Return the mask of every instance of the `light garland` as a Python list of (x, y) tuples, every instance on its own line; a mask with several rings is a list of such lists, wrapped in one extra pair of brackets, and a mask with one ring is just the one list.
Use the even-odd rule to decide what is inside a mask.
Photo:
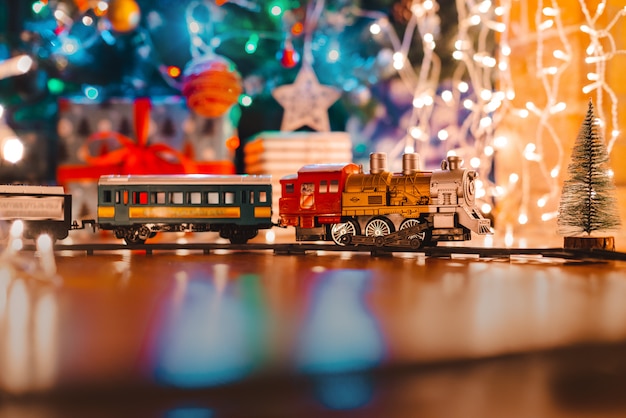
[[(214, 39), (214, 30), (212, 22), (214, 16), (219, 16), (220, 10), (213, 2), (207, 2), (193, 1), (186, 9), (185, 17), (190, 37), (190, 53), (193, 58), (208, 54), (212, 54), (216, 45)], [(212, 16), (205, 22), (199, 22), (194, 16), (194, 12), (201, 8), (205, 8), (208, 16)]]
[[(561, 186), (559, 179), (568, 163), (569, 152), (564, 149), (564, 144), (571, 142), (571, 138), (564, 138), (555, 126), (567, 109), (567, 104), (561, 100), (562, 94), (559, 88), (562, 83), (562, 76), (571, 68), (574, 51), (569, 37), (587, 34), (589, 38), (585, 62), (595, 67), (586, 77), (592, 82), (579, 88), (583, 94), (596, 93), (595, 100), (604, 137), (607, 130), (611, 132), (608, 148), (610, 152), (620, 133), (618, 122), (618, 98), (606, 81), (607, 64), (613, 57), (626, 51), (616, 50), (616, 43), (610, 31), (626, 13), (625, 8), (616, 14), (606, 27), (598, 27), (599, 19), (606, 9), (606, 1), (599, 2), (593, 17), (588, 11), (584, 2), (579, 1), (586, 21), (581, 25), (564, 26), (562, 18), (562, 10), (557, 1), (545, 3), (541, 0), (537, 3), (534, 18), (534, 32), (527, 22), (520, 22), (516, 32), (508, 23), (499, 44), (501, 54), (500, 60), (506, 56), (505, 51), (515, 48), (524, 50), (527, 46), (535, 46), (535, 76), (537, 80), (537, 93), (542, 92), (543, 96), (525, 103), (523, 108), (516, 108), (508, 90), (515, 92), (510, 70), (502, 67), (499, 76), (500, 88), (508, 92), (504, 108), (507, 119), (536, 117), (538, 122), (533, 140), (526, 142), (520, 138), (508, 138), (508, 142), (519, 149), (523, 155), (521, 175), (513, 173), (521, 183), (521, 188), (516, 182), (505, 188), (500, 200), (519, 201), (517, 224), (529, 223), (531, 209), (536, 210), (541, 222), (552, 221), (556, 218)], [(609, 97), (611, 110), (610, 128), (602, 109), (605, 95)], [(513, 2), (506, 2), (501, 4), (505, 11), (512, 6)], [(544, 194), (536, 184), (549, 187)], [(538, 172), (540, 177), (531, 175), (532, 170)], [(546, 155), (546, 149), (557, 151)], [(517, 6), (523, 9), (527, 4), (521, 3)], [(532, 198), (538, 198), (533, 203)]]
[[(597, 5), (594, 15), (592, 16), (583, 0), (578, 0), (586, 22), (580, 26), (580, 31), (589, 35), (590, 43), (586, 50), (585, 63), (594, 65), (594, 71), (587, 74), (588, 80), (592, 82), (581, 88), (584, 94), (596, 92), (596, 109), (599, 119), (603, 122), (600, 126), (604, 138), (610, 137), (607, 146), (609, 155), (620, 134), (618, 119), (618, 97), (606, 81), (606, 71), (608, 63), (617, 55), (626, 54), (626, 50), (615, 49), (617, 44), (611, 31), (615, 26), (626, 14), (626, 6), (616, 13), (606, 27), (599, 27), (598, 21), (606, 10), (607, 2), (603, 0)], [(605, 135), (608, 128), (602, 104), (605, 94), (609, 96), (611, 111), (610, 136)], [(609, 46), (607, 51), (604, 45)]]
[[(556, 212), (548, 210), (556, 205), (560, 190), (558, 178), (566, 158), (563, 146), (563, 141), (553, 124), (554, 118), (566, 110), (566, 104), (559, 100), (561, 77), (571, 65), (572, 47), (567, 37), (567, 33), (572, 31), (563, 26), (560, 10), (556, 2), (552, 1), (549, 7), (544, 5), (543, 0), (539, 0), (534, 16), (535, 32), (530, 31), (529, 24), (520, 28), (527, 33), (513, 33), (510, 24), (503, 33), (503, 39), (500, 43), (501, 55), (515, 48), (524, 50), (528, 45), (535, 44), (535, 76), (541, 89), (537, 89), (538, 93), (542, 91), (543, 95), (534, 100), (526, 102), (522, 108), (514, 107), (515, 90), (509, 64), (500, 69), (500, 84), (507, 89), (506, 117), (526, 119), (534, 115), (538, 121), (533, 139), (525, 144), (518, 139), (508, 141), (518, 148), (522, 155), (521, 166), (520, 187), (516, 184), (506, 189), (502, 198), (509, 198), (520, 188), (519, 205), (517, 223), (523, 225), (529, 222), (532, 202), (534, 181), (547, 186), (549, 190), (536, 201), (536, 207), (543, 211), (540, 220), (547, 221), (555, 218)], [(550, 144), (556, 151), (556, 164), (549, 166), (552, 162), (545, 158), (545, 152)], [(502, 5), (506, 15), (513, 6), (510, 1)], [(539, 169), (540, 178), (530, 175), (536, 165)], [(548, 44), (553, 46), (551, 54), (547, 55)]]
[[(414, 91), (414, 108), (403, 151), (415, 148), (428, 148), (426, 141), (432, 137), (429, 121), (434, 105), (443, 103), (449, 107), (451, 116), (462, 106), (471, 112), (459, 128), (451, 120), (450, 129), (437, 132), (437, 138), (448, 143), (452, 152), (462, 153), (471, 166), (482, 173), (476, 196), (483, 199), (482, 208), (485, 213), (491, 210), (490, 199), (496, 202), (518, 202), (515, 221), (503, 216), (506, 245), (513, 245), (515, 224), (522, 225), (532, 222), (554, 220), (560, 194), (560, 176), (568, 161), (564, 144), (569, 142), (555, 126), (568, 109), (561, 97), (562, 76), (572, 67), (573, 48), (569, 37), (583, 33), (589, 35), (590, 43), (587, 49), (585, 62), (594, 66), (594, 70), (588, 74), (589, 84), (580, 87), (584, 95), (595, 91), (599, 118), (605, 131), (610, 129), (609, 153), (620, 133), (618, 122), (618, 98), (606, 81), (607, 63), (617, 55), (626, 53), (617, 49), (611, 30), (626, 13), (626, 8), (619, 11), (605, 27), (599, 27), (598, 21), (606, 9), (606, 0), (599, 3), (593, 16), (589, 13), (583, 0), (579, 0), (586, 22), (579, 26), (565, 26), (561, 14), (562, 10), (557, 1), (538, 1), (532, 24), (527, 20), (528, 2), (501, 1), (497, 6), (488, 1), (457, 1), (459, 31), (454, 56), (461, 63), (452, 80), (453, 90), (445, 90), (439, 95), (434, 94), (436, 78), (425, 75), (437, 75), (439, 57), (434, 55), (432, 17), (430, 13), (436, 11), (437, 5), (429, 0), (412, 2), (413, 15), (407, 26), (407, 33), (415, 29), (420, 35), (425, 57), (417, 76), (408, 73), (409, 65), (398, 66), (398, 73), (409, 89)], [(535, 73), (537, 97), (516, 107), (516, 87), (511, 70), (511, 60), (526, 57), (512, 57), (511, 50), (535, 50)], [(490, 180), (489, 174), (496, 152), (514, 148), (521, 155), (519, 173), (513, 168), (506, 178)], [(516, 124), (536, 117), (535, 134), (531, 140), (500, 135), (498, 128), (503, 122)], [(409, 64), (406, 59), (409, 46), (391, 36), (395, 62)], [(610, 98), (611, 117), (609, 127), (602, 109), (604, 95)], [(511, 7), (520, 7), (522, 19), (516, 25), (511, 25)], [(497, 36), (497, 56), (493, 56), (486, 43), (490, 36)], [(469, 87), (476, 94), (470, 98), (460, 98)], [(467, 142), (468, 133), (475, 139), (475, 145)], [(531, 218), (534, 211), (539, 211), (539, 219)], [(404, 40), (413, 37), (405, 33)], [(462, 79), (467, 76), (467, 85)]]
[[(407, 89), (413, 93), (413, 107), (409, 119), (406, 137), (390, 153), (392, 158), (398, 158), (401, 153), (415, 151), (423, 156), (429, 152), (431, 138), (436, 138), (444, 144), (449, 153), (460, 154), (475, 169), (481, 173), (481, 179), (478, 183), (477, 196), (484, 201), (482, 205), (483, 212), (490, 212), (492, 208), (487, 190), (496, 190), (495, 184), (489, 179), (494, 153), (494, 134), (497, 123), (498, 111), (506, 100), (505, 92), (494, 89), (498, 62), (490, 50), (489, 41), (495, 32), (503, 32), (506, 25), (495, 20), (496, 10), (490, 1), (474, 2), (457, 1), (458, 21), (458, 35), (453, 56), (459, 63), (453, 75), (450, 86), (437, 93), (440, 81), (441, 59), (436, 52), (437, 36), (440, 32), (439, 5), (435, 0), (413, 1), (410, 6), (411, 13), (402, 40), (392, 31), (386, 19), (381, 19), (379, 26), (385, 29), (394, 50), (394, 66)], [(420, 39), (424, 57), (418, 67), (409, 61), (408, 54), (414, 38)], [(437, 105), (446, 110), (439, 115), (439, 124), (444, 127), (434, 132), (431, 122)], [(459, 127), (458, 119), (459, 112), (466, 112), (468, 115)], [(416, 66), (420, 70), (415, 74)]]

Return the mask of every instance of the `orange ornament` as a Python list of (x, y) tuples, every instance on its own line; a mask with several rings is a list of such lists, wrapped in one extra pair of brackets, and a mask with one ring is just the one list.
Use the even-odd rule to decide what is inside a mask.
[(212, 55), (195, 59), (188, 63), (183, 73), (182, 94), (186, 98), (188, 107), (197, 114), (209, 118), (214, 118), (222, 116), (236, 103), (243, 90), (240, 74), (236, 70), (234, 63), (222, 56)]
[(106, 15), (111, 25), (111, 27), (114, 31), (123, 33), (133, 31), (139, 23), (141, 15), (140, 9), (135, 0), (111, 0), (108, 6), (107, 15)]

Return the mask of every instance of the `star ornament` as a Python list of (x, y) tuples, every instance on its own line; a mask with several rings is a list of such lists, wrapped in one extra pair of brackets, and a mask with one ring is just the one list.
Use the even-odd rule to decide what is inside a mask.
[(284, 109), (284, 113), (281, 126), (281, 131), (292, 131), (301, 127), (306, 126), (317, 131), (330, 131), (330, 125), (327, 111), (330, 106), (339, 99), (341, 92), (333, 87), (321, 85), (318, 80), (313, 70), (310, 66), (303, 66), (300, 70), (293, 84), (280, 86), (273, 90), (272, 95)]

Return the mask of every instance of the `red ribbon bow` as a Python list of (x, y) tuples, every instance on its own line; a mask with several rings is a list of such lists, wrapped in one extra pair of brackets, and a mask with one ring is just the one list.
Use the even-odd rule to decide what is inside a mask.
[[(165, 144), (147, 144), (151, 103), (148, 98), (139, 98), (134, 101), (133, 110), (136, 135), (136, 141), (115, 131), (103, 131), (92, 134), (83, 145), (83, 153), (88, 164), (95, 166), (121, 166), (119, 174), (188, 174), (197, 172), (196, 164), (189, 158), (180, 152)], [(111, 139), (117, 141), (121, 147), (96, 156), (89, 153), (89, 145), (96, 142)]]

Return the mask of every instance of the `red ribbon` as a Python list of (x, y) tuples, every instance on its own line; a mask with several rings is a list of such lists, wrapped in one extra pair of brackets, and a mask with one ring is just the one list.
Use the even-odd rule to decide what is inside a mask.
[[(96, 166), (120, 166), (120, 174), (182, 174), (197, 173), (196, 163), (182, 153), (165, 144), (147, 144), (151, 103), (148, 98), (139, 98), (134, 101), (133, 107), (136, 141), (115, 131), (103, 131), (92, 134), (83, 145), (81, 150), (88, 165)], [(97, 142), (112, 139), (117, 141), (121, 147), (96, 156), (90, 154), (89, 145)]]

